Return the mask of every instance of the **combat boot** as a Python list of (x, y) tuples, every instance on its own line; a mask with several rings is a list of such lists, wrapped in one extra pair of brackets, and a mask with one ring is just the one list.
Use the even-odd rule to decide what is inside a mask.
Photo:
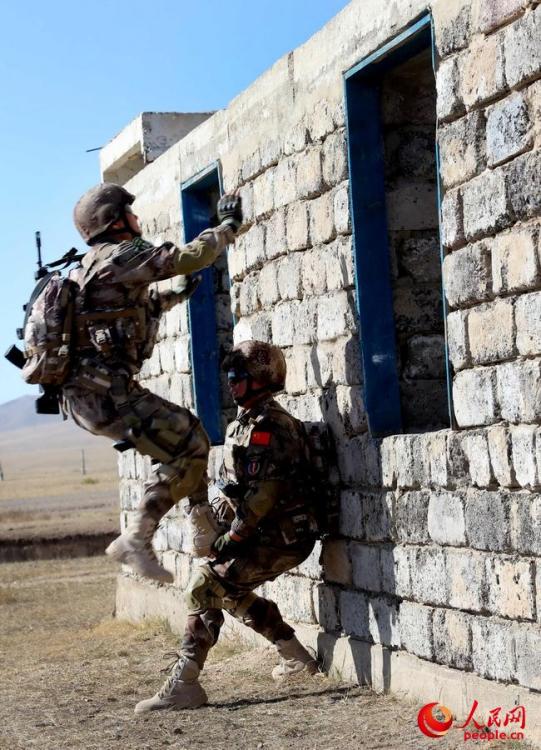
[(170, 675), (161, 688), (152, 698), (141, 701), (135, 706), (134, 713), (138, 714), (158, 710), (178, 710), (199, 707), (207, 702), (207, 696), (205, 691), (198, 680), (200, 669), (197, 662), (182, 655), (174, 654), (177, 658), (174, 663)]
[(287, 640), (278, 640), (275, 644), (278, 652), (282, 658), (280, 663), (273, 669), (272, 674), (273, 679), (277, 680), (281, 680), (298, 673), (304, 671), (312, 675), (321, 674), (316, 660), (304, 647), (294, 635), (293, 637)]
[(214, 515), (211, 507), (206, 499), (202, 502), (195, 504), (188, 499), (182, 502), (183, 513), (190, 533), (189, 552), (193, 557), (208, 557), (211, 552), (212, 546), (220, 534), (220, 526)]
[(116, 561), (130, 566), (136, 574), (162, 582), (173, 582), (174, 578), (171, 573), (164, 569), (159, 563), (152, 546), (152, 539), (157, 527), (156, 521), (143, 511), (136, 511), (126, 530), (106, 548), (105, 553)]

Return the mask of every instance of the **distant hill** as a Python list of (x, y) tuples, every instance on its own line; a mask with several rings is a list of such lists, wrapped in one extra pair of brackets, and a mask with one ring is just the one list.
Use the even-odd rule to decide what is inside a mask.
[(63, 418), (59, 415), (40, 415), (35, 412), (35, 396), (26, 395), (0, 405), (0, 432), (4, 432), (53, 424), (60, 423)]

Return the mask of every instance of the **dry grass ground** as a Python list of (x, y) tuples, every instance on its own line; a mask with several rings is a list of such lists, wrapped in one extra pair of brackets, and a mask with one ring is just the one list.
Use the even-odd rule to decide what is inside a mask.
[[(368, 689), (338, 683), (327, 678), (299, 678), (290, 684), (275, 685), (269, 675), (276, 658), (270, 649), (247, 650), (227, 640), (214, 649), (203, 679), (211, 703), (196, 711), (157, 713), (136, 718), (132, 713), (135, 702), (154, 693), (165, 677), (158, 673), (163, 653), (178, 648), (177, 640), (163, 623), (151, 622), (139, 627), (112, 619), (116, 569), (106, 558), (81, 558), (73, 560), (4, 564), (0, 566), (0, 660), (1, 750), (113, 750), (148, 750), (165, 747), (188, 750), (277, 750), (288, 748), (327, 750), (357, 748), (467, 748), (458, 732), (433, 742), (421, 736), (415, 722), (416, 707), (388, 696), (375, 696)], [(512, 750), (511, 742), (500, 746)]]

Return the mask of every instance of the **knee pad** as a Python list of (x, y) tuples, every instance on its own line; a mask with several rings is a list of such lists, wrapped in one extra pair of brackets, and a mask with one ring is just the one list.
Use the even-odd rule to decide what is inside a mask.
[(199, 614), (209, 609), (223, 609), (223, 600), (226, 594), (226, 590), (216, 579), (207, 564), (197, 569), (192, 576), (189, 583), (186, 591), (184, 597), (189, 614)]

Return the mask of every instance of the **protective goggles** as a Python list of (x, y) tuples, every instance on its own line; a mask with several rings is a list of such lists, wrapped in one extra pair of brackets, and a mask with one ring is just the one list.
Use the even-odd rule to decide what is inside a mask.
[(248, 378), (249, 374), (244, 370), (231, 369), (227, 371), (227, 379), (230, 384), (235, 384), (240, 382)]

